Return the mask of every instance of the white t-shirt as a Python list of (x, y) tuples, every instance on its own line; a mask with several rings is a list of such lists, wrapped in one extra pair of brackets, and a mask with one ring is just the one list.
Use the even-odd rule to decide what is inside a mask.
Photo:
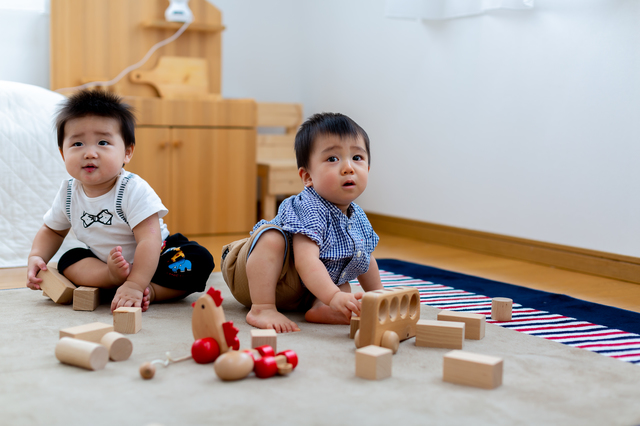
[[(157, 212), (161, 219), (169, 212), (158, 196), (146, 181), (138, 176), (123, 169), (115, 185), (108, 193), (91, 199), (85, 194), (81, 183), (73, 178), (63, 182), (51, 208), (44, 216), (44, 223), (50, 228), (56, 230), (64, 230), (72, 228), (78, 239), (85, 244), (101, 260), (105, 263), (111, 250), (117, 246), (122, 246), (123, 257), (132, 264), (137, 244), (132, 230), (141, 222)], [(166, 224), (160, 219), (161, 235), (163, 240), (170, 236)]]

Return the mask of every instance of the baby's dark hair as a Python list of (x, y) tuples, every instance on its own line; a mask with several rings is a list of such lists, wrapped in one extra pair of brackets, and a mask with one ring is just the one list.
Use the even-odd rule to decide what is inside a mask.
[(115, 94), (101, 90), (84, 90), (76, 93), (69, 97), (63, 104), (57, 115), (56, 119), (57, 139), (59, 148), (62, 149), (63, 145), (65, 128), (66, 123), (70, 120), (87, 116), (96, 116), (110, 118), (114, 119), (120, 123), (120, 130), (126, 149), (135, 145), (135, 117), (133, 113), (133, 108), (127, 104), (122, 102), (122, 98)]
[(295, 148), (297, 164), (298, 168), (302, 167), (307, 169), (315, 140), (319, 135), (334, 135), (342, 138), (347, 137), (356, 138), (360, 136), (364, 141), (366, 149), (368, 162), (370, 165), (370, 145), (367, 133), (356, 123), (351, 118), (339, 113), (326, 113), (321, 113), (315, 114), (302, 124), (295, 137)]

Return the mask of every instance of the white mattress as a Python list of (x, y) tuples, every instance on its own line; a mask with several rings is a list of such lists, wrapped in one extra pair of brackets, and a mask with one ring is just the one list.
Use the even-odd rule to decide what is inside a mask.
[[(0, 267), (15, 267), (26, 266), (32, 241), (38, 229), (42, 226), (44, 213), (48, 210), (62, 181), (68, 176), (57, 146), (54, 122), (54, 116), (64, 96), (40, 87), (14, 82), (0, 81), (0, 263)], [(68, 238), (60, 252), (79, 243)]]

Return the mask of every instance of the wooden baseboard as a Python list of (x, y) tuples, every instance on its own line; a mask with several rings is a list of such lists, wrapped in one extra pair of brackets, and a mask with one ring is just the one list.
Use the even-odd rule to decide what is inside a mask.
[(552, 266), (579, 272), (602, 276), (636, 283), (640, 283), (640, 258), (633, 257), (542, 242), (447, 226), (371, 213), (366, 213), (375, 231), (419, 240), (462, 248), (470, 250)]

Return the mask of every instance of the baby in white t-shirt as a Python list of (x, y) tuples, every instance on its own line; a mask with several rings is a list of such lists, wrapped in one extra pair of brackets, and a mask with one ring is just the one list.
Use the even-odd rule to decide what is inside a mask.
[(117, 289), (110, 308), (137, 306), (146, 311), (151, 302), (180, 298), (197, 291), (203, 291), (214, 265), (212, 256), (205, 248), (179, 234), (171, 235), (161, 218), (169, 212), (152, 188), (141, 178), (122, 169), (132, 158), (135, 145), (135, 120), (130, 107), (114, 94), (100, 91), (81, 91), (66, 100), (57, 117), (56, 123), (59, 148), (67, 170), (73, 178), (63, 182), (51, 209), (44, 215), (44, 223), (34, 240), (28, 261), (28, 287), (38, 291), (42, 280), (37, 277), (38, 271), (47, 269), (47, 263), (57, 251), (69, 230), (73, 229), (78, 239), (87, 245), (88, 249), (77, 248), (64, 253), (58, 264), (58, 270), (76, 285)]

